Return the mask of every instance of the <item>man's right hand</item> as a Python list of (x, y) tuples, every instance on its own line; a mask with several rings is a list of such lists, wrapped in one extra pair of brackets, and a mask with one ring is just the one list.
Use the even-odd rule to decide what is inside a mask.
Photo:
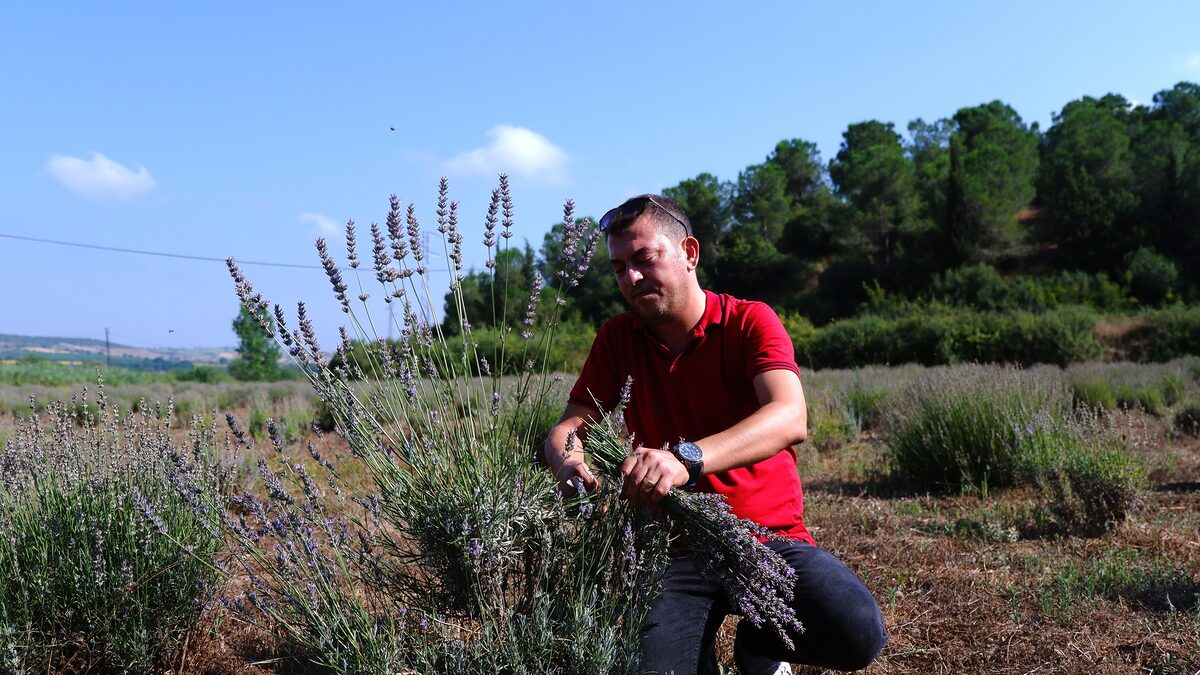
[(543, 457), (565, 496), (577, 496), (580, 486), (589, 493), (598, 491), (601, 485), (584, 462), (583, 440), (582, 436), (586, 429), (587, 419), (599, 419), (599, 413), (593, 409), (573, 403), (568, 403), (563, 415), (551, 430), (543, 448)]

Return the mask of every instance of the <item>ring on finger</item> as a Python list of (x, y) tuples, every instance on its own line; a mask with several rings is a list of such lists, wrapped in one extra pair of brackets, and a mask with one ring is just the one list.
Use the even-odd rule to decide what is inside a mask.
[(653, 489), (657, 485), (657, 481), (653, 481), (647, 478), (642, 480), (641, 484), (643, 488), (648, 489)]

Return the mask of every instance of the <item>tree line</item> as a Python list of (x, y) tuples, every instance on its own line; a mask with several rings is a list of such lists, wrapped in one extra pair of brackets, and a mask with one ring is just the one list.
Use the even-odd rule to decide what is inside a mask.
[[(819, 325), (892, 302), (954, 301), (965, 293), (977, 302), (981, 283), (1018, 295), (1017, 287), (1034, 287), (1045, 303), (1046, 287), (1076, 289), (1075, 297), (1050, 297), (1110, 309), (1124, 299), (1128, 307), (1200, 300), (1200, 85), (1184, 82), (1155, 94), (1150, 105), (1136, 105), (1121, 95), (1087, 96), (1066, 104), (1044, 132), (1001, 100), (965, 108), (936, 121), (912, 120), (903, 136), (892, 122), (871, 120), (848, 125), (836, 156), (824, 162), (815, 144), (799, 138), (780, 141), (761, 163), (746, 167), (732, 180), (702, 172), (663, 191), (684, 208), (702, 245), (701, 282), (707, 288), (768, 302), (783, 312), (798, 312)], [(529, 289), (535, 271), (552, 280), (563, 228), (554, 226), (536, 252), (528, 245), (501, 253), (494, 271), (470, 273), (463, 283), (471, 325), (488, 325), (499, 310), (493, 284), (502, 283), (513, 289)], [(597, 324), (623, 308), (601, 244), (589, 272), (569, 301), (569, 313), (582, 322)]]

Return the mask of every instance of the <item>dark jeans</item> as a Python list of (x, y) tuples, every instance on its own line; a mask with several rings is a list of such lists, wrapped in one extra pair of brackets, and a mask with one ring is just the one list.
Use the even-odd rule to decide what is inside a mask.
[[(883, 648), (887, 638), (877, 603), (860, 579), (835, 556), (821, 548), (794, 541), (772, 541), (767, 543), (797, 571), (793, 606), (806, 630), (800, 635), (790, 635), (796, 648), (789, 651), (770, 626), (756, 628), (744, 619), (738, 623), (734, 656), (742, 673), (754, 673), (770, 662), (802, 663), (841, 670), (857, 670), (870, 664)], [(664, 675), (716, 674), (718, 669), (714, 652), (715, 636), (730, 607), (719, 585), (703, 578), (689, 557), (672, 560), (661, 595), (653, 604), (642, 630), (642, 672)]]

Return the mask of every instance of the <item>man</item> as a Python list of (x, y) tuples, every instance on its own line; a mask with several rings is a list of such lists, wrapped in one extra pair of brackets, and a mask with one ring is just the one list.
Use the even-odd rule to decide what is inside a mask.
[[(600, 329), (563, 414), (545, 443), (545, 459), (563, 486), (579, 480), (590, 491), (599, 487), (584, 461), (587, 425), (618, 403), (620, 387), (632, 376), (632, 393), (624, 420), (639, 446), (622, 465), (622, 495), (638, 505), (651, 506), (673, 489), (692, 489), (722, 493), (736, 515), (758, 522), (783, 538), (768, 544), (797, 570), (794, 609), (807, 630), (791, 637), (796, 648), (789, 651), (768, 626), (757, 628), (744, 619), (739, 623), (734, 649), (739, 671), (745, 674), (788, 672), (782, 662), (804, 663), (845, 670), (864, 668), (878, 655), (886, 639), (878, 606), (859, 578), (831, 554), (817, 547), (803, 523), (803, 497), (793, 447), (808, 436), (805, 401), (791, 342), (774, 312), (768, 306), (702, 290), (695, 275), (701, 251), (685, 214), (674, 201), (659, 195), (640, 195), (609, 211), (600, 221), (620, 291), (633, 310), (612, 318)], [(720, 586), (702, 576), (688, 556), (672, 560), (661, 595), (654, 601), (642, 631), (642, 667), (646, 673), (716, 673), (714, 635), (730, 609)], [(583, 440), (584, 448), (566, 452), (571, 431)]]

